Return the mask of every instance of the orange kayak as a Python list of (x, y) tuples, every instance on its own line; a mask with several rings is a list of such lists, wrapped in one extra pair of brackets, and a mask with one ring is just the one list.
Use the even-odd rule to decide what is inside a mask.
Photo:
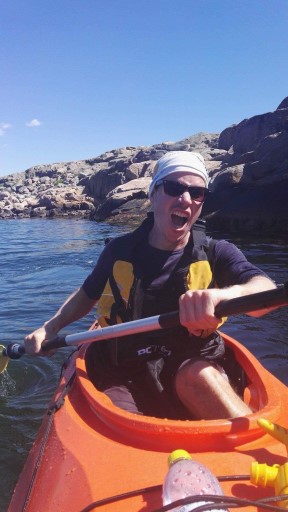
[[(191, 454), (192, 458), (208, 467), (213, 474), (219, 478), (225, 495), (253, 501), (288, 492), (288, 470), (286, 441), (288, 433), (276, 425), (288, 428), (288, 388), (269, 373), (249, 351), (234, 339), (222, 333), (225, 343), (232, 348), (238, 361), (245, 370), (248, 382), (244, 397), (255, 412), (245, 417), (229, 420), (187, 421), (158, 419), (154, 417), (140, 416), (129, 413), (113, 405), (107, 396), (95, 389), (87, 374), (85, 360), (89, 345), (84, 345), (71, 357), (60, 381), (58, 389), (46, 415), (16, 487), (8, 512), (69, 512), (86, 512), (95, 510), (110, 512), (149, 512), (160, 510), (162, 506), (161, 487), (168, 469), (167, 460), (169, 453), (176, 449), (185, 449)], [(258, 479), (263, 486), (251, 482), (249, 477), (252, 464), (261, 475)], [(264, 478), (265, 464), (272, 467), (272, 476)], [(252, 504), (247, 510), (256, 510)], [(266, 420), (259, 425), (258, 419)]]

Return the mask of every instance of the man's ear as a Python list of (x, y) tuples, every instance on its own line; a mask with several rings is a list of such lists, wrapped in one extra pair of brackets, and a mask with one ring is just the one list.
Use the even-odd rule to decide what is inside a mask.
[(157, 193), (157, 189), (154, 188), (151, 195), (150, 196), (150, 202), (152, 206), (154, 202), (155, 193)]

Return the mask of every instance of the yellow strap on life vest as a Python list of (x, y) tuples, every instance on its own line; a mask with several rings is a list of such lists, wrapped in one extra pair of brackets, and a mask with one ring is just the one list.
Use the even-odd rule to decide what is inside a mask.
[[(199, 261), (195, 262), (190, 265), (189, 270), (187, 277), (187, 284), (189, 290), (201, 290), (208, 288), (212, 280), (212, 273), (210, 265), (207, 260), (202, 260), (204, 261)], [(207, 330), (202, 331), (201, 337), (205, 338), (211, 334), (215, 330)], [(223, 317), (219, 322), (216, 329), (217, 329), (228, 319)]]
[(212, 273), (209, 262), (206, 260), (202, 260), (204, 261), (199, 261), (195, 262), (190, 265), (187, 277), (187, 284), (189, 290), (196, 290), (207, 289), (212, 279)]
[[(113, 275), (122, 297), (126, 304), (128, 303), (131, 288), (134, 280), (133, 267), (131, 263), (125, 261), (119, 260), (114, 263), (113, 270)], [(110, 318), (111, 308), (115, 300), (108, 280), (105, 287), (105, 288), (99, 301), (97, 305), (97, 313), (99, 316), (99, 322), (101, 326), (106, 325), (105, 318)]]

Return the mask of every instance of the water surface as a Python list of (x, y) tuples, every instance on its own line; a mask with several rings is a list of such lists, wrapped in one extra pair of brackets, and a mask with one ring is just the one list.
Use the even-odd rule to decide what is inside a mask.
[[(0, 343), (5, 345), (13, 341), (22, 342), (25, 335), (41, 325), (43, 321), (51, 317), (69, 294), (81, 285), (87, 274), (92, 270), (103, 247), (105, 238), (120, 234), (125, 228), (90, 222), (85, 220), (57, 219), (27, 219), (0, 221), (0, 262), (1, 284), (0, 321), (1, 326)], [(0, 378), (0, 465), (1, 469), (0, 490), (0, 511), (5, 512), (19, 474), (38, 429), (45, 410), (59, 379), (61, 364), (67, 356), (67, 349), (61, 349), (51, 358), (36, 358), (25, 356), (18, 361), (9, 362), (7, 371)], [(253, 319), (243, 315), (231, 318), (223, 330), (245, 344), (261, 361), (268, 369), (288, 385), (287, 367), (288, 361), (288, 341), (287, 308), (282, 308), (260, 319)], [(244, 240), (234, 238), (235, 243), (244, 251), (248, 258), (267, 272), (278, 284), (287, 280), (288, 245), (282, 241)], [(76, 323), (69, 332), (88, 330), (94, 316), (89, 314), (87, 318)]]

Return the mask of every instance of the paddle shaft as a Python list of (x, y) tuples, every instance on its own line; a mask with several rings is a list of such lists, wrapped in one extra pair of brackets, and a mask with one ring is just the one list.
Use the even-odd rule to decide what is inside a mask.
[[(179, 311), (172, 312), (155, 316), (93, 330), (67, 335), (63, 337), (57, 337), (44, 343), (41, 350), (46, 351), (54, 349), (97, 341), (105, 340), (136, 334), (170, 328), (179, 325)], [(218, 318), (250, 312), (259, 310), (288, 305), (288, 280), (284, 285), (280, 285), (275, 289), (244, 296), (221, 302), (215, 307), (215, 314)], [(7, 346), (4, 355), (16, 360), (26, 352), (24, 346), (15, 343)]]

